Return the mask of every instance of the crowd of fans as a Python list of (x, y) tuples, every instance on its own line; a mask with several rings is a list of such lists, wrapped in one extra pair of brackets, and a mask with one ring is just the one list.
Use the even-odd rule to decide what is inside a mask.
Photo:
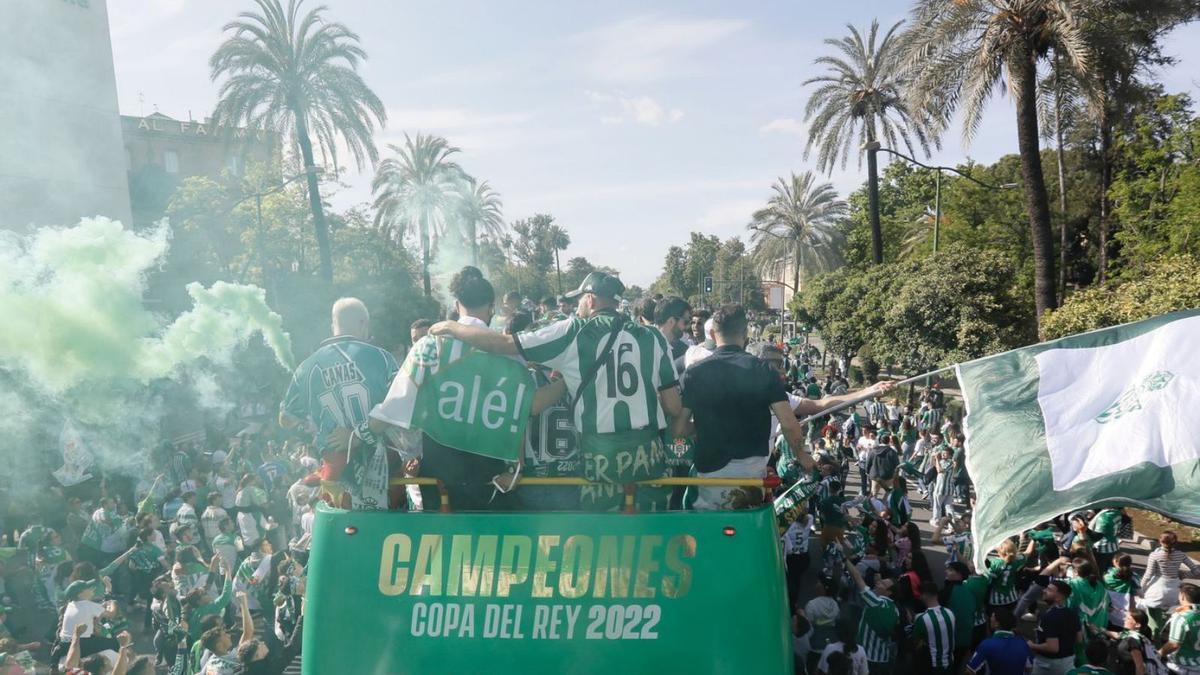
[[(878, 398), (811, 424), (803, 444), (816, 463), (808, 512), (791, 524), (783, 536), (797, 673), (873, 675), (881, 673), (989, 673), (993, 675), (1107, 673), (1123, 675), (1200, 674), (1200, 586), (1182, 582), (1181, 569), (1196, 577), (1200, 567), (1180, 550), (1175, 532), (1163, 532), (1141, 571), (1121, 543), (1133, 538), (1132, 521), (1123, 509), (1107, 508), (1070, 512), (1003, 542), (986, 556), (986, 567), (977, 569), (970, 519), (974, 498), (965, 460), (964, 438), (940, 388), (934, 384), (908, 406), (903, 400)], [(804, 351), (796, 359), (786, 358), (791, 388), (813, 398), (847, 386), (836, 370), (819, 382)], [(776, 441), (775, 464), (785, 484), (810, 479), (783, 436)], [(924, 503), (931, 515), (925, 537), (921, 523), (914, 522), (911, 500)], [(805, 575), (816, 553), (822, 563), (813, 583)], [(935, 574), (934, 561), (945, 561)]]
[[(1181, 570), (1200, 572), (1168, 531), (1143, 570), (1136, 570), (1120, 542), (1133, 536), (1128, 515), (1115, 508), (1069, 513), (1002, 543), (977, 570), (970, 518), (974, 499), (957, 408), (937, 383), (916, 393), (884, 381), (852, 392), (845, 360), (828, 361), (814, 346), (764, 333), (737, 304), (700, 311), (681, 298), (655, 297), (624, 307), (621, 281), (602, 273), (590, 274), (577, 291), (533, 305), (512, 293), (500, 301), (479, 270), (466, 267), (450, 285), (457, 302), (449, 321), (413, 323), (411, 357), (430, 373), (456, 343), (525, 360), (538, 387), (523, 457), (513, 464), (441, 445), (398, 423), (392, 411), (405, 388), (396, 357), (370, 344), (369, 314), (360, 301), (342, 298), (333, 308), (333, 336), (300, 366), (280, 404), (279, 424), (264, 420), (248, 434), (164, 445), (150, 455), (141, 475), (97, 478), (9, 510), (4, 526), (20, 533), (1, 550), (0, 675), (42, 672), (115, 674), (279, 673), (300, 653), (306, 566), (316, 504), (418, 510), (442, 497), (434, 490), (391, 486), (388, 476), (438, 477), (454, 510), (617, 510), (624, 506), (623, 484), (669, 476), (745, 479), (745, 486), (638, 487), (638, 510), (747, 508), (763, 505), (767, 486), (801, 490), (808, 507), (793, 514), (781, 535), (797, 673), (867, 675), (913, 673), (1200, 673), (1200, 588), (1181, 581)], [(588, 478), (584, 487), (520, 486), (528, 476)], [(353, 409), (328, 410), (329, 397), (349, 381), (360, 398)], [(382, 471), (384, 497), (370, 498), (371, 471)], [(914, 522), (913, 503), (927, 507), (929, 522)], [(385, 460), (372, 464), (370, 448), (388, 448)]]
[(167, 445), (152, 453), (144, 477), (108, 476), (66, 489), (52, 488), (53, 497), (14, 505), (7, 518), (23, 521), (13, 545), (4, 549), (4, 602), (21, 605), (0, 607), (0, 671), (6, 675), (41, 672), (142, 675), (159, 672), (186, 674), (278, 673), (299, 652), (308, 543), (319, 484), (305, 478), (317, 465), (305, 446), (258, 435)]

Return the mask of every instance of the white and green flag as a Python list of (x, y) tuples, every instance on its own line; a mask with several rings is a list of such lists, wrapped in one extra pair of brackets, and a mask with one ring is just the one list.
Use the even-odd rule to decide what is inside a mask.
[(1103, 504), (1139, 506), (1186, 522), (1200, 522), (1200, 311), (1189, 311), (1077, 335), (961, 364), (956, 368), (966, 405), (967, 466), (978, 496), (972, 524), (976, 539), (976, 564), (1003, 539), (1070, 510)]
[(522, 363), (513, 359), (481, 352), (451, 338), (426, 336), (416, 343), (397, 373), (383, 402), (371, 412), (371, 416), (403, 429), (419, 430), (445, 446), (472, 453), (509, 461), (517, 461), (524, 446), (526, 429), (536, 387), (531, 374)]

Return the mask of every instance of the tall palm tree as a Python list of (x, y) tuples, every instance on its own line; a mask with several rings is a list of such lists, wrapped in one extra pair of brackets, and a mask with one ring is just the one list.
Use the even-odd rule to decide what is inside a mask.
[(374, 164), (379, 157), (373, 138), (377, 126), (386, 124), (385, 107), (356, 71), (365, 56), (356, 34), (340, 23), (325, 21), (323, 5), (300, 14), (305, 0), (289, 0), (285, 10), (281, 0), (254, 0), (258, 10), (243, 12), (222, 28), (228, 36), (209, 59), (212, 80), (225, 76), (213, 115), (216, 124), (275, 129), (292, 138), (299, 149), (307, 178), (308, 195), (319, 252), (321, 275), (328, 282), (332, 281), (332, 262), (328, 230), (319, 191), (318, 171), (314, 157), (314, 139), (323, 156), (331, 158), (336, 170), (338, 141), (350, 150), (360, 171), (366, 159)]
[(548, 235), (548, 243), (554, 252), (555, 260), (557, 286), (559, 295), (563, 293), (562, 282), (561, 267), (559, 257), (560, 251), (565, 250), (570, 244), (570, 237), (564, 228), (557, 225), (553, 225), (549, 228)]
[(805, 172), (799, 175), (792, 174), (789, 179), (779, 178), (772, 188), (774, 193), (763, 208), (755, 212), (749, 225), (754, 260), (759, 269), (768, 274), (783, 261), (785, 269), (788, 260), (793, 263), (793, 293), (799, 293), (802, 269), (811, 273), (831, 270), (841, 262), (843, 238), (836, 225), (848, 212), (848, 205), (839, 198), (831, 183), (817, 183), (813, 172)]
[(817, 150), (817, 169), (828, 174), (837, 166), (845, 167), (852, 148), (861, 162), (863, 145), (871, 141), (879, 141), (895, 148), (901, 142), (911, 155), (918, 148), (928, 157), (932, 140), (925, 116), (913, 112), (903, 94), (908, 83), (899, 62), (900, 52), (897, 32), (903, 22), (896, 23), (880, 37), (878, 20), (873, 20), (865, 38), (855, 26), (847, 24), (849, 35), (836, 39), (825, 39), (825, 44), (837, 49), (842, 55), (820, 56), (813, 63), (826, 66), (828, 73), (805, 80), (804, 85), (819, 85), (810, 95), (805, 110), (805, 119), (809, 124), (804, 156), (806, 160), (813, 150)]
[(372, 183), (372, 192), (375, 196), (376, 225), (388, 231), (394, 239), (400, 240), (411, 227), (416, 227), (421, 246), (423, 286), (426, 297), (432, 296), (430, 269), (431, 239), (441, 235), (444, 229), (447, 215), (451, 213), (464, 178), (460, 166), (449, 158), (460, 150), (450, 145), (445, 138), (418, 133), (414, 139), (406, 133), (403, 147), (388, 144), (395, 156), (381, 161)]
[(472, 265), (478, 264), (479, 243), (481, 238), (497, 239), (503, 232), (505, 225), (502, 214), (502, 202), (498, 193), (493, 190), (487, 181), (477, 182), (475, 178), (466, 175), (460, 188), (458, 199), (459, 214), (464, 231), (464, 236), (470, 243)]
[(1085, 82), (1092, 65), (1092, 55), (1078, 16), (1084, 0), (917, 0), (912, 11), (912, 29), (905, 34), (906, 62), (913, 70), (913, 82), (909, 92), (914, 105), (923, 110), (941, 110), (945, 121), (956, 111), (963, 113), (963, 138), (969, 141), (980, 125), (986, 102), (1002, 79), (1015, 98), (1019, 149), (1035, 267), (1035, 304), (1039, 322), (1045, 310), (1057, 307), (1055, 268), (1049, 201), (1041, 162), (1037, 102), (1037, 64), (1052, 49), (1061, 56), (1060, 66), (1080, 74)]
[[(878, 20), (873, 20), (866, 37), (853, 25), (847, 24), (849, 35), (836, 39), (826, 39), (824, 43), (834, 48), (841, 54), (818, 57), (814, 63), (827, 67), (827, 73), (804, 81), (804, 85), (819, 85), (810, 95), (805, 110), (805, 120), (809, 123), (808, 138), (804, 153), (806, 160), (816, 148), (818, 170), (830, 174), (837, 164), (844, 168), (853, 148), (861, 166), (863, 148), (869, 143), (877, 141), (893, 148), (901, 142), (912, 156), (917, 148), (928, 157), (931, 141), (928, 125), (930, 117), (910, 107), (903, 94), (907, 83), (900, 61), (901, 52), (897, 32), (903, 22), (896, 23), (880, 37)], [(875, 264), (882, 263), (882, 232), (877, 218), (872, 218), (870, 223)], [(868, 153), (868, 172), (872, 184), (878, 179), (875, 153)]]

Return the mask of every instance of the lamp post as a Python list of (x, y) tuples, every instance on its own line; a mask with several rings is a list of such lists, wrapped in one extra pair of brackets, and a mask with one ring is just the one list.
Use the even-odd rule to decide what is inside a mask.
[(889, 153), (920, 167), (935, 171), (935, 192), (933, 252), (937, 253), (940, 237), (941, 203), (941, 179), (943, 171), (950, 171), (984, 188), (996, 191), (1020, 187), (1018, 183), (1007, 183), (999, 185), (993, 185), (979, 180), (955, 167), (927, 165), (913, 158), (883, 146), (878, 141), (871, 141), (864, 146), (868, 154), (869, 182), (869, 201), (873, 234), (879, 226), (877, 177), (871, 169), (873, 159), (877, 152), (881, 151)]

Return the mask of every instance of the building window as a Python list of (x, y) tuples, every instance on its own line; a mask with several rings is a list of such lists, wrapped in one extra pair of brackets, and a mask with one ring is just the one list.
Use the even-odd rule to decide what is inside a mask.
[(173, 150), (164, 151), (163, 160), (164, 168), (167, 173), (176, 174), (179, 172), (179, 160), (178, 153)]
[(229, 155), (227, 162), (227, 166), (230, 172), (235, 176), (240, 175), (240, 158), (235, 155)]

